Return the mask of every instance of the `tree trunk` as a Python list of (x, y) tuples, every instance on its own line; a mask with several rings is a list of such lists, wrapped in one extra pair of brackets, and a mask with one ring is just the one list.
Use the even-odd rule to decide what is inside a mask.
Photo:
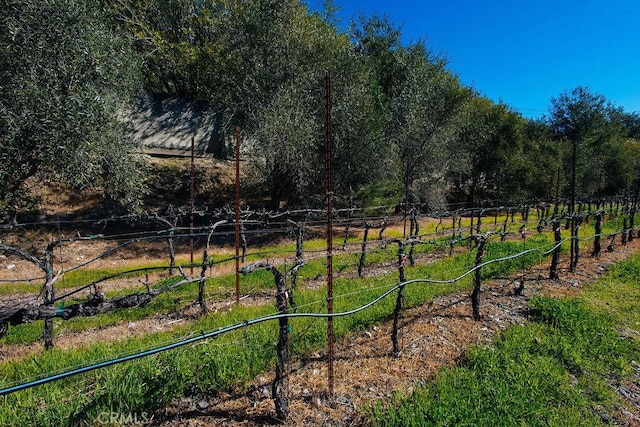
[[(276, 370), (274, 380), (272, 384), (272, 397), (274, 401), (277, 418), (283, 422), (287, 421), (289, 410), (289, 402), (287, 397), (288, 379), (287, 364), (289, 360), (289, 354), (288, 350), (289, 342), (289, 328), (288, 317), (283, 316), (279, 318), (279, 333), (276, 346), (277, 350)], [(286, 277), (296, 273), (298, 269), (304, 265), (302, 262), (294, 266), (290, 271), (283, 275), (271, 264), (264, 262), (261, 262), (246, 266), (240, 271), (244, 274), (248, 274), (260, 268), (264, 268), (270, 271), (274, 275), (277, 291), (276, 300), (276, 304), (279, 314), (284, 314), (288, 313), (287, 304), (288, 303), (295, 308), (292, 291), (286, 287)]]
[(211, 225), (209, 234), (208, 235), (203, 255), (201, 266), (201, 271), (199, 280), (198, 293), (198, 302), (200, 306), (201, 310), (201, 314), (208, 314), (208, 308), (206, 302), (205, 290), (206, 284), (206, 273), (208, 265), (208, 253), (209, 251), (211, 238), (215, 230), (218, 226), (226, 223), (226, 220), (221, 220), (212, 225)]
[[(62, 242), (58, 241), (55, 241), (48, 244), (45, 253), (45, 259), (44, 263), (45, 271), (45, 283), (43, 287), (44, 301), (44, 305), (53, 307), (55, 299), (54, 287), (54, 283), (57, 279), (57, 275), (54, 275), (53, 264), (53, 251), (56, 246)], [(54, 347), (53, 336), (53, 321), (50, 317), (45, 319), (44, 325), (43, 338), (45, 349), (50, 349)]]
[(411, 240), (411, 244), (409, 252), (409, 256), (408, 258), (411, 266), (413, 267), (415, 264), (414, 255), (413, 257), (414, 252), (415, 244), (419, 234), (419, 224), (416, 211), (412, 209), (410, 232)]

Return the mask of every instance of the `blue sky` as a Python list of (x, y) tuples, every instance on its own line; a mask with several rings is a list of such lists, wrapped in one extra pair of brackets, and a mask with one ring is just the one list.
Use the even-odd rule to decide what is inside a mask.
[[(405, 44), (424, 39), (432, 51), (444, 54), (449, 59), (449, 68), (467, 85), (497, 102), (501, 100), (527, 117), (538, 117), (548, 112), (551, 98), (579, 86), (586, 86), (628, 112), (640, 111), (640, 0), (531, 0), (525, 1), (509, 0), (333, 0), (340, 9), (341, 26), (345, 28), (350, 18), (363, 14), (370, 17), (374, 12), (388, 16), (391, 21), (401, 27)], [(311, 6), (323, 5), (321, 0), (309, 0)]]

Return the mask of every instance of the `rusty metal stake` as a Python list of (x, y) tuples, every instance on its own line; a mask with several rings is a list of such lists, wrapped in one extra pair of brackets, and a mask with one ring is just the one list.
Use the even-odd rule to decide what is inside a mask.
[(236, 145), (235, 149), (236, 165), (235, 188), (235, 268), (236, 272), (235, 291), (236, 305), (239, 305), (240, 299), (240, 271), (239, 273), (240, 259), (239, 257), (240, 253), (240, 138), (241, 134), (239, 125), (236, 129)]
[(326, 189), (327, 217), (327, 311), (329, 315), (327, 327), (328, 347), (328, 389), (329, 399), (332, 400), (334, 393), (334, 374), (333, 370), (334, 348), (334, 336), (333, 319), (331, 315), (333, 314), (333, 277), (332, 242), (332, 179), (331, 172), (332, 166), (331, 162), (332, 158), (331, 129), (331, 86), (329, 73), (325, 77), (325, 143)]
[(191, 143), (191, 153), (190, 176), (190, 232), (189, 230), (190, 238), (190, 269), (191, 275), (193, 275), (194, 269), (194, 241), (193, 237), (194, 229), (194, 186), (195, 164), (195, 137), (192, 136)]

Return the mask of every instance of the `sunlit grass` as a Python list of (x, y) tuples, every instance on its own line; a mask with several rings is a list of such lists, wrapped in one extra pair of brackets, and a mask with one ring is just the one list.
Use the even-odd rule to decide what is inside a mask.
[[(4, 398), (0, 411), (0, 424), (44, 425), (59, 424), (70, 414), (89, 423), (102, 411), (149, 411), (162, 406), (176, 396), (201, 390), (206, 392), (238, 386), (269, 367), (275, 356), (275, 328), (273, 323), (262, 323), (239, 332), (224, 335), (215, 340), (105, 369), (76, 378), (12, 394)], [(96, 343), (69, 351), (55, 350), (36, 355), (24, 360), (0, 364), (2, 382), (20, 381), (40, 374), (107, 359), (221, 327), (276, 311), (273, 305), (252, 307), (231, 307), (227, 310), (203, 317), (194, 322), (176, 327), (169, 332), (160, 332), (116, 342)], [(377, 261), (388, 263), (388, 273), (354, 280), (337, 276), (334, 282), (334, 312), (346, 311), (367, 303), (397, 283), (397, 245), (389, 245), (381, 251)], [(326, 322), (306, 318), (291, 320), (293, 355), (307, 354), (326, 346)], [(474, 254), (466, 251), (452, 257), (445, 256), (438, 261), (408, 269), (408, 278), (429, 277), (446, 280), (456, 276), (473, 264)], [(190, 284), (179, 297), (167, 294), (168, 300), (159, 299), (148, 307), (133, 309), (91, 319), (78, 319), (79, 329), (103, 326), (117, 319), (136, 320), (136, 313), (156, 313), (164, 308), (170, 311), (185, 298), (193, 297), (194, 288)], [(338, 338), (391, 317), (394, 299), (386, 298), (376, 305), (355, 315), (336, 319), (335, 328)], [(452, 284), (432, 285), (412, 284), (406, 288), (408, 306), (421, 304), (439, 295), (462, 289), (469, 289), (472, 282), (470, 278)], [(326, 312), (326, 293), (322, 287), (317, 289), (300, 287), (296, 294), (296, 302), (305, 311)], [(265, 271), (258, 271), (244, 278), (243, 286), (273, 287), (273, 276)], [(300, 269), (301, 278), (314, 279), (325, 274), (325, 260), (317, 260)], [(522, 242), (497, 242), (487, 258), (520, 249)], [(443, 251), (441, 247), (424, 245), (420, 251)], [(502, 273), (522, 266), (514, 264), (495, 271)], [(47, 402), (45, 410), (32, 410), (43, 402)], [(234, 275), (224, 277), (230, 287)], [(29, 325), (41, 328), (41, 324)]]
[[(587, 286), (580, 299), (537, 297), (531, 301), (532, 319), (531, 324), (514, 326), (508, 329), (491, 346), (470, 348), (463, 362), (457, 367), (445, 370), (426, 386), (419, 388), (411, 395), (398, 395), (390, 402), (373, 406), (369, 410), (373, 426), (463, 425), (493, 426), (498, 425), (602, 425), (603, 416), (609, 418), (619, 405), (617, 396), (608, 384), (613, 379), (617, 380), (631, 373), (631, 362), (637, 359), (640, 349), (638, 337), (640, 314), (640, 297), (637, 284), (640, 277), (640, 254), (616, 264), (604, 278)], [(633, 331), (634, 339), (620, 337), (620, 332), (625, 335), (625, 327)]]
[[(0, 400), (0, 425), (63, 425), (69, 414), (91, 425), (101, 411), (151, 411), (164, 405), (176, 396), (241, 387), (249, 379), (271, 366), (275, 356), (276, 327), (273, 322), (257, 325), (198, 344), (62, 381), (9, 395)], [(41, 374), (108, 359), (222, 327), (276, 311), (273, 303), (262, 306), (230, 306), (224, 310), (172, 328), (170, 332), (160, 332), (114, 342), (100, 342), (68, 351), (54, 350), (9, 363), (0, 363), (1, 382), (21, 381)], [(359, 251), (347, 254), (335, 249), (334, 312), (346, 311), (367, 303), (395, 285), (398, 281), (397, 260), (398, 244), (375, 242), (368, 246), (364, 279), (351, 279), (360, 256)], [(475, 256), (469, 241), (458, 241), (455, 246), (467, 246), (449, 258), (450, 235), (433, 237), (433, 242), (416, 244), (413, 255), (437, 254), (436, 260), (406, 269), (407, 279), (424, 278), (449, 281), (473, 267)], [(197, 284), (193, 283), (162, 295), (147, 306), (66, 322), (56, 321), (56, 328), (84, 331), (171, 312), (193, 303), (197, 294)], [(300, 270), (296, 301), (303, 311), (326, 312), (326, 292), (322, 285), (326, 272), (325, 243), (321, 238), (305, 242), (305, 251), (319, 251)], [(296, 319), (291, 321), (293, 356), (307, 354), (326, 346), (326, 322), (316, 319)], [(484, 260), (496, 259), (536, 247), (547, 249), (554, 245), (552, 234), (531, 232), (526, 239), (515, 238), (501, 243), (499, 234), (491, 235)], [(393, 295), (378, 304), (353, 316), (336, 319), (335, 328), (339, 337), (391, 318), (394, 301)], [(406, 307), (419, 305), (443, 294), (471, 288), (472, 274), (463, 280), (449, 284), (415, 283), (406, 287)], [(526, 256), (485, 266), (481, 272), (484, 278), (509, 274), (549, 259), (536, 251)], [(208, 298), (232, 297), (235, 284), (235, 274), (226, 274), (207, 279)], [(38, 341), (42, 330), (42, 321), (12, 328), (4, 339), (17, 344)], [(274, 278), (268, 271), (260, 270), (242, 278), (242, 292), (274, 288)], [(292, 265), (296, 245), (276, 246), (261, 249), (259, 253), (272, 255), (274, 263)], [(561, 389), (563, 375), (542, 360), (542, 369)], [(580, 407), (581, 401), (567, 400), (567, 409)], [(590, 385), (592, 394), (603, 394), (598, 385)], [(517, 231), (520, 224), (509, 222), (508, 231)], [(310, 281), (319, 281), (320, 285), (304, 286)], [(527, 381), (540, 381), (534, 374)], [(371, 275), (373, 267), (381, 270)], [(526, 362), (535, 367), (538, 362)], [(362, 243), (353, 237), (353, 243)], [(569, 234), (563, 229), (563, 237)]]

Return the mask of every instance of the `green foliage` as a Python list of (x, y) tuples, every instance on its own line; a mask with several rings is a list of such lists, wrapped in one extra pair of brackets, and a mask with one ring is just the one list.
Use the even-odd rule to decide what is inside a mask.
[(463, 365), (445, 370), (437, 376), (432, 384), (417, 390), (410, 396), (397, 396), (390, 407), (378, 405), (371, 409), (373, 424), (382, 426), (463, 425), (491, 426), (496, 425), (600, 425), (600, 413), (596, 407), (612, 408), (615, 402), (614, 393), (605, 385), (604, 377), (608, 375), (623, 375), (629, 371), (630, 363), (638, 352), (638, 343), (623, 340), (613, 331), (611, 322), (589, 310), (584, 303), (569, 299), (556, 300), (546, 297), (538, 297), (532, 301), (535, 321), (530, 325), (510, 327), (492, 346), (469, 349)]
[[(564, 92), (556, 98), (552, 98), (548, 123), (557, 142), (575, 146), (576, 158), (575, 196), (584, 198), (596, 195), (612, 195), (621, 194), (629, 188), (634, 179), (638, 167), (637, 152), (637, 144), (627, 139), (633, 132), (628, 126), (628, 118), (621, 109), (608, 102), (603, 95), (597, 94), (584, 87), (578, 87), (570, 91)], [(566, 171), (571, 171), (573, 160), (572, 148), (566, 147), (564, 151), (564, 167)], [(573, 177), (569, 175), (567, 181), (570, 185)], [(570, 195), (570, 190), (564, 193)]]
[(573, 299), (555, 299), (538, 297), (531, 300), (532, 314), (534, 319), (551, 327), (544, 337), (538, 338), (538, 343), (545, 353), (554, 357), (570, 372), (576, 375), (588, 372), (594, 374), (605, 375), (609, 373), (616, 375), (623, 375), (629, 368), (629, 362), (638, 348), (632, 341), (622, 340), (613, 328), (613, 322), (605, 316), (592, 313), (584, 301)]
[(279, 209), (281, 200), (313, 194), (312, 187), (323, 188), (316, 182), (322, 168), (319, 156), (309, 155), (317, 151), (315, 135), (320, 134), (319, 121), (312, 109), (312, 103), (292, 85), (284, 88), (274, 95), (270, 103), (259, 110), (256, 132), (252, 133), (261, 147), (255, 151), (264, 159), (256, 159), (256, 172), (267, 180), (271, 195), (271, 210)]
[(363, 202), (363, 206), (373, 206), (371, 207), (390, 205), (396, 205), (402, 202), (404, 198), (404, 194), (401, 182), (396, 179), (386, 179), (384, 180), (376, 180), (362, 187), (359, 196)]
[[(381, 104), (380, 96), (375, 76), (367, 65), (367, 58), (355, 51), (349, 49), (337, 65), (337, 69), (332, 71), (332, 91), (333, 95), (332, 112), (333, 159), (332, 170), (335, 194), (338, 202), (342, 201), (347, 206), (366, 206), (368, 201), (367, 191), (384, 191), (373, 188), (382, 185), (394, 174), (393, 152), (391, 145), (384, 140), (385, 117), (386, 111)], [(392, 198), (384, 198), (379, 205), (389, 204)]]
[(527, 121), (503, 104), (495, 104), (464, 85), (446, 66), (444, 56), (434, 55), (424, 41), (403, 44), (401, 29), (387, 18), (376, 15), (355, 19), (346, 35), (336, 27), (334, 2), (326, 1), (322, 12), (311, 13), (307, 4), (298, 0), (231, 1), (227, 0), (88, 0), (2, 0), (0, 42), (0, 162), (0, 211), (36, 207), (26, 193), (24, 181), (37, 175), (37, 183), (60, 177), (74, 187), (103, 187), (107, 193), (127, 203), (137, 201), (140, 168), (130, 155), (134, 145), (122, 137), (123, 128), (116, 118), (125, 111), (132, 92), (142, 79), (148, 94), (193, 99), (221, 118), (220, 131), (227, 134), (238, 124), (244, 131), (243, 155), (252, 162), (246, 169), (246, 183), (270, 196), (270, 207), (277, 210), (282, 204), (314, 206), (322, 203), (324, 164), (322, 137), (324, 118), (324, 75), (331, 74), (334, 192), (336, 203), (350, 206), (368, 201), (372, 183), (401, 182), (401, 198), (441, 206), (447, 201), (472, 203), (482, 197), (512, 201), (568, 195), (571, 177), (559, 172), (570, 170), (570, 147), (558, 140), (574, 141), (579, 145), (577, 191), (582, 196), (622, 194), (632, 188), (638, 166), (638, 115), (625, 113), (583, 87), (553, 98), (549, 118), (537, 122)]
[[(79, 378), (67, 380), (4, 397), (1, 403), (0, 425), (66, 425), (70, 423), (93, 424), (101, 412), (148, 412), (164, 405), (177, 395), (228, 388), (243, 382), (265, 370), (275, 355), (274, 349), (266, 344), (274, 339), (271, 328), (266, 324), (245, 332), (227, 334), (212, 342), (196, 345), (125, 364), (103, 369)], [(200, 319), (195, 325), (168, 333), (160, 333), (113, 343), (97, 343), (88, 347), (67, 351), (54, 349), (33, 359), (4, 364), (0, 365), (0, 374), (3, 382), (35, 375), (39, 372), (55, 372), (63, 366), (78, 366), (127, 354), (174, 340), (192, 333), (214, 329), (249, 318), (267, 314), (272, 308), (245, 308), (241, 314), (235, 310)], [(41, 405), (46, 405), (47, 410), (42, 410)], [(241, 349), (234, 347), (241, 342)]]
[(154, 94), (186, 96), (193, 99), (206, 100), (215, 95), (225, 74), (223, 67), (226, 54), (223, 50), (226, 39), (222, 30), (225, 23), (225, 1), (210, 0), (200, 1), (180, 0), (158, 1), (154, 0), (138, 1), (124, 0), (120, 1), (100, 0), (107, 11), (125, 30), (133, 42), (144, 63), (144, 76), (147, 90)]
[(526, 122), (523, 132), (523, 147), (521, 151), (521, 157), (517, 169), (522, 177), (514, 180), (505, 186), (509, 192), (509, 187), (516, 186), (521, 194), (542, 199), (553, 200), (560, 196), (559, 189), (564, 187), (567, 177), (559, 173), (562, 169), (562, 159), (563, 147), (552, 140), (549, 127), (545, 122), (539, 120)]
[(392, 144), (397, 162), (396, 175), (403, 185), (407, 201), (427, 201), (441, 205), (444, 201), (437, 189), (442, 188), (444, 173), (447, 169), (447, 158), (452, 154), (446, 152), (446, 144), (455, 130), (455, 124), (461, 108), (473, 93), (469, 90), (463, 87), (452, 73), (445, 69), (445, 62), (441, 58), (433, 56), (423, 44), (415, 44), (406, 49), (396, 51), (397, 66), (402, 68), (402, 79), (397, 79), (390, 97), (390, 104), (385, 136)]
[(640, 327), (640, 288), (638, 284), (640, 280), (640, 255), (636, 254), (618, 263), (610, 269), (604, 278), (587, 286), (584, 297), (590, 305), (608, 317), (612, 318), (619, 327), (637, 331)]
[(537, 144), (528, 145), (524, 135), (526, 121), (503, 104), (495, 104), (486, 98), (476, 97), (466, 103), (460, 117), (456, 135), (450, 142), (449, 149), (455, 153), (455, 167), (450, 168), (449, 177), (454, 182), (456, 190), (453, 195), (455, 199), (467, 201), (472, 205), (476, 200), (485, 198), (518, 201), (531, 197), (530, 185), (538, 179), (541, 174), (539, 168), (546, 168), (547, 164), (541, 164), (534, 156), (538, 154)]
[(43, 181), (59, 178), (76, 188), (103, 186), (106, 192), (127, 202), (134, 201), (139, 187), (136, 162), (130, 154), (134, 144), (123, 137), (122, 125), (118, 118), (136, 85), (137, 63), (125, 39), (114, 30), (95, 2), (68, 0), (4, 0), (0, 9), (0, 125), (0, 211), (14, 211), (20, 207), (23, 199), (25, 181), (33, 176)]
[(395, 90), (395, 86), (403, 80), (403, 73), (407, 71), (400, 62), (399, 55), (403, 49), (401, 41), (401, 29), (385, 17), (376, 14), (370, 17), (361, 16), (351, 21), (349, 33), (354, 47), (358, 53), (365, 57), (377, 83), (376, 88), (379, 92), (378, 96), (381, 102), (387, 107)]

